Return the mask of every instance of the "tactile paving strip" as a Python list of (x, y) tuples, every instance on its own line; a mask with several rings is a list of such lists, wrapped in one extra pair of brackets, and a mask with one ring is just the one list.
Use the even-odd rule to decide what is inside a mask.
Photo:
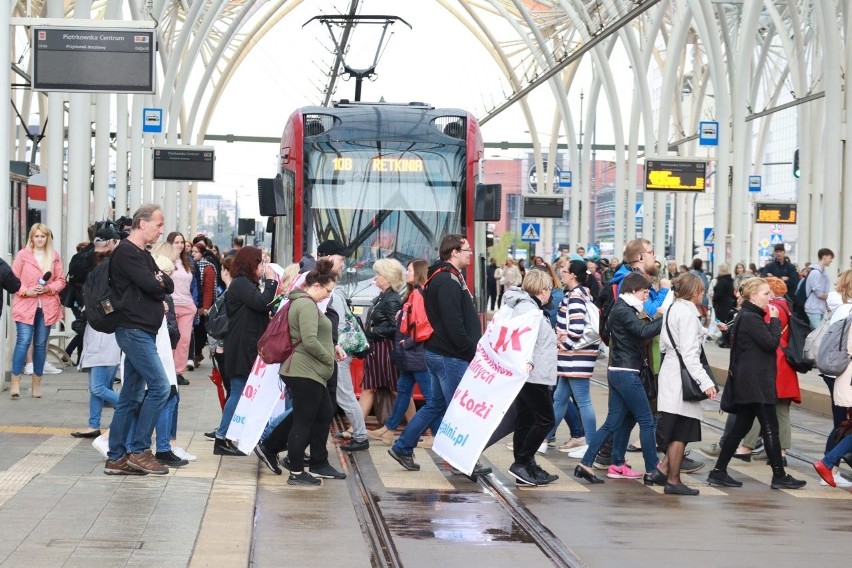
[[(797, 498), (847, 500), (852, 499), (852, 494), (847, 490), (823, 486), (819, 483), (820, 479), (810, 476), (804, 476), (799, 472), (793, 472), (791, 471), (796, 478), (803, 478), (808, 482), (806, 486), (801, 489), (780, 489), (785, 493)], [(768, 487), (771, 485), (771, 480), (772, 476), (771, 469), (765, 462), (760, 462), (747, 465), (738, 465), (730, 464), (729, 468), (754, 479), (764, 484)]]
[(45, 473), (51, 469), (78, 445), (79, 439), (66, 437), (68, 432), (63, 432), (64, 435), (58, 435), (52, 436), (34, 448), (30, 453), (7, 470), (0, 473), (0, 507), (13, 497), (35, 477)]
[(426, 454), (426, 450), (415, 451), (415, 462), (421, 466), (420, 471), (407, 471), (389, 455), (387, 446), (371, 445), (368, 451), (380, 478), (384, 486), (389, 489), (433, 490), (438, 489), (452, 491), (454, 487), (433, 460), (431, 456)]

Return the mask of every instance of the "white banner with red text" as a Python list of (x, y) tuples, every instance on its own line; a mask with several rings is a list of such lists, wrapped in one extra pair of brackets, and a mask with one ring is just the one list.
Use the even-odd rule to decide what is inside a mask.
[(257, 357), (234, 413), (226, 435), (228, 439), (238, 442), (237, 446), (240, 451), (247, 454), (251, 453), (258, 442), (267, 424), (272, 417), (284, 411), (285, 391), (278, 374), (279, 364), (267, 364)]
[(532, 361), (534, 348), (542, 316), (539, 310), (531, 311), (512, 318), (512, 309), (502, 309), (496, 313), (477, 345), (476, 355), (471, 362), (451, 400), (433, 444), (433, 450), (454, 467), (469, 475), (492, 434), (513, 402), (528, 376), (527, 364)]

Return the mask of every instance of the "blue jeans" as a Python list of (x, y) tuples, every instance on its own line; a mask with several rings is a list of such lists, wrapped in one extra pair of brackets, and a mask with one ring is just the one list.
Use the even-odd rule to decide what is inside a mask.
[(426, 350), (425, 355), (427, 368), (431, 377), (431, 387), (432, 395), (427, 402), (413, 417), (393, 446), (394, 452), (401, 455), (411, 455), (424, 431), (436, 422), (440, 423), (453, 396), (470, 362), (459, 359), (440, 355)]
[(176, 421), (179, 400), (179, 396), (176, 389), (173, 395), (168, 398), (157, 421), (156, 428), (156, 452), (166, 452), (171, 451), (171, 446), (170, 442), (173, 427)]
[(834, 446), (835, 447), (823, 457), (822, 461), (827, 467), (832, 468), (838, 466), (843, 457), (852, 450), (852, 436), (847, 436)]
[(38, 308), (35, 314), (33, 324), (16, 322), (16, 343), (13, 351), (12, 362), (12, 375), (21, 375), (25, 365), (27, 352), (32, 342), (33, 346), (33, 375), (42, 376), (45, 363), (50, 327), (45, 325), (42, 309)]
[(235, 376), (230, 378), (231, 386), (230, 393), (224, 407), (220, 424), (216, 432), (216, 437), (224, 439), (243, 391), (247, 382), (248, 376)]
[(613, 451), (612, 456), (614, 465), (622, 465), (624, 453), (632, 426), (632, 420), (626, 419), (631, 412), (640, 426), (640, 438), (645, 465), (645, 471), (649, 473), (654, 471), (658, 464), (655, 435), (655, 424), (646, 393), (638, 372), (608, 370), (608, 380), (610, 386), (607, 417), (603, 425), (589, 440), (589, 447), (582, 460), (582, 464), (590, 468), (599, 450), (609, 436), (613, 434)]
[(100, 428), (102, 410), (105, 402), (115, 407), (120, 396), (112, 389), (118, 366), (114, 366), (101, 366), (89, 368), (90, 412), (88, 423), (89, 427), (96, 430)]
[[(397, 385), (397, 397), (394, 405), (391, 414), (385, 422), (384, 426), (391, 430), (396, 430), (405, 414), (413, 395), (413, 388), (416, 381), (424, 398), (427, 403), (432, 396), (431, 374), (426, 370), (422, 371), (406, 371), (402, 370), (400, 374)], [(429, 427), (433, 436), (437, 434), (437, 429), (440, 425), (440, 418), (436, 418)]]
[[(120, 327), (115, 330), (116, 341), (125, 355), (124, 374), (122, 387), (112, 420), (109, 441), (108, 459), (115, 461), (130, 453), (137, 453), (149, 449), (151, 445), (151, 437), (156, 423), (170, 393), (170, 386), (157, 351), (154, 334), (138, 329)], [(130, 418), (134, 413), (138, 415), (136, 426), (132, 439), (128, 438)]]
[[(558, 420), (564, 418), (569, 427), (572, 438), (580, 438), (594, 433), (596, 429), (596, 418), (590, 395), (590, 379), (574, 378), (559, 378), (553, 399), (554, 416), (558, 418), (553, 430), (548, 434), (548, 440), (554, 437), (559, 424)], [(577, 406), (571, 400), (572, 396)]]
[(811, 329), (814, 330), (819, 327), (821, 323), (824, 316), (824, 312), (806, 312), (809, 322)]
[(262, 442), (266, 440), (274, 429), (282, 422), (286, 419), (288, 415), (292, 413), (292, 404), (290, 404), (288, 409), (286, 403), (290, 400), (289, 396), (285, 401), (285, 410), (281, 413), (270, 420), (264, 430), (259, 441)]

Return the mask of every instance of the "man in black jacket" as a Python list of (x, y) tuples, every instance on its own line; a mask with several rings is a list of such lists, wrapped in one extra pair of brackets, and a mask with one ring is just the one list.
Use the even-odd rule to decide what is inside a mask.
[(798, 272), (786, 254), (785, 247), (783, 244), (776, 244), (773, 251), (774, 259), (772, 262), (760, 269), (761, 276), (775, 276), (782, 279), (785, 283), (787, 287), (787, 295), (788, 299), (792, 300), (794, 296), (799, 280)]
[[(0, 286), (10, 294), (16, 293), (21, 288), (21, 282), (14, 274), (10, 265), (0, 257)], [(0, 314), (2, 314), (3, 300), (1, 292), (0, 295)]]
[[(406, 469), (416, 471), (421, 467), (413, 461), (413, 450), (422, 435), (437, 417), (442, 417), (476, 351), (476, 346), (482, 334), (479, 317), (461, 271), (470, 264), (473, 254), (469, 241), (463, 235), (447, 235), (442, 240), (440, 247), (440, 261), (429, 269), (430, 280), (426, 284), (424, 297), (426, 312), (434, 331), (430, 339), (425, 344), (426, 365), (432, 380), (432, 397), (414, 416), (392, 448), (388, 450), (389, 454)], [(479, 475), (490, 473), (490, 469), (477, 464), (472, 474)]]
[[(125, 355), (123, 384), (110, 429), (108, 459), (103, 473), (110, 475), (167, 474), (169, 469), (158, 462), (150, 450), (152, 433), (170, 392), (170, 386), (156, 347), (156, 336), (163, 322), (165, 296), (173, 292), (174, 286), (170, 277), (160, 271), (146, 247), (156, 242), (163, 233), (164, 215), (159, 206), (147, 204), (140, 207), (134, 215), (130, 233), (113, 251), (110, 262), (111, 290), (120, 316), (115, 335), (117, 343)], [(128, 434), (132, 426), (132, 417), (138, 415), (132, 440), (128, 443)]]

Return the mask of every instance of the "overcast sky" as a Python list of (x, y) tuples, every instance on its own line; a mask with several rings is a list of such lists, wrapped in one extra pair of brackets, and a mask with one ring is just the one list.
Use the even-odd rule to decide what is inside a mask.
[[(380, 58), (375, 81), (364, 81), (361, 100), (397, 102), (421, 101), (437, 106), (463, 108), (479, 116), (503, 102), (509, 91), (496, 64), (487, 51), (459, 21), (436, 2), (427, 1), (409, 2), (365, 0), (361, 14), (397, 15), (412, 25), (412, 30), (400, 22), (395, 24)], [(314, 1), (303, 3), (286, 17), (258, 44), (244, 61), (225, 91), (209, 129), (209, 134), (230, 134), (280, 137), (287, 117), (298, 107), (322, 103), (327, 70), (333, 59), (333, 44), (327, 28), (318, 21), (302, 26), (314, 16), (338, 13), (346, 9), (348, 1)], [(245, 202), (245, 214), (257, 213), (256, 178), (275, 176), (277, 145), (249, 143), (236, 144), (214, 143), (217, 151), (216, 183), (201, 185), (201, 193), (219, 193), (227, 197), (240, 196), (242, 217)], [(518, 108), (513, 107), (485, 125), (482, 132), (486, 141), (523, 141), (529, 138)], [(375, 55), (377, 26), (362, 26), (353, 36), (348, 62), (354, 67), (366, 67)], [(548, 130), (553, 106), (551, 90), (545, 85), (531, 95), (537, 109), (547, 109), (539, 121), (539, 130)], [(333, 99), (354, 99), (355, 81), (338, 81)], [(489, 18), (489, 24), (503, 37), (507, 37), (506, 24), (498, 18)]]

